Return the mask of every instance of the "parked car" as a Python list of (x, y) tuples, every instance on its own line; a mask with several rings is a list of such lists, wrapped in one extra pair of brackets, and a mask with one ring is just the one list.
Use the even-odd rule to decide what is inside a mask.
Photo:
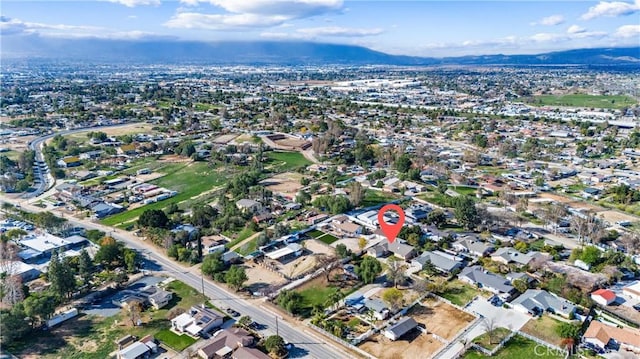
[(226, 311), (226, 313), (232, 316), (232, 317), (236, 317), (240, 316), (240, 313), (236, 311), (231, 308), (227, 308)]

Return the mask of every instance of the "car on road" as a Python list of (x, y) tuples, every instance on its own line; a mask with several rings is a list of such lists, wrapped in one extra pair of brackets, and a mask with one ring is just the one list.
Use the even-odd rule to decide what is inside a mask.
[(232, 316), (232, 317), (236, 317), (240, 316), (240, 313), (236, 311), (231, 308), (227, 308), (226, 311), (226, 313)]
[(633, 305), (633, 308), (638, 311), (640, 311), (640, 302), (639, 304)]

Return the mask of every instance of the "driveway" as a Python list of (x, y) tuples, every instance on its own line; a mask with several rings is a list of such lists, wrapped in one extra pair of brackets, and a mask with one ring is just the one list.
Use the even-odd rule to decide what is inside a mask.
[(483, 317), (493, 319), (496, 327), (504, 327), (513, 331), (521, 329), (531, 318), (530, 316), (519, 312), (513, 309), (509, 309), (501, 307), (497, 307), (488, 302), (488, 300), (484, 298), (477, 298), (468, 305), (467, 309), (472, 312), (482, 316)]
[[(113, 300), (122, 296), (123, 294), (121, 290), (113, 294), (101, 299), (96, 303), (88, 305), (80, 312), (91, 315), (95, 315), (105, 317), (109, 317), (114, 316), (120, 312), (121, 308), (118, 306), (112, 303)], [(139, 279), (128, 286), (125, 290), (137, 291), (147, 286), (157, 284), (165, 279), (164, 277), (147, 276)]]

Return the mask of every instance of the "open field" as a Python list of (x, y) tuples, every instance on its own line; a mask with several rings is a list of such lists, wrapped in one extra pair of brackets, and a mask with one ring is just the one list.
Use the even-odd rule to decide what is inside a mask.
[(178, 335), (169, 329), (164, 329), (155, 334), (156, 339), (160, 340), (173, 349), (177, 351), (181, 351), (185, 349), (196, 342), (196, 340), (188, 335), (184, 334), (182, 335)]
[(574, 94), (560, 96), (548, 95), (535, 96), (530, 102), (530, 104), (538, 106), (566, 106), (575, 107), (617, 109), (631, 106), (637, 103), (633, 98), (626, 96), (622, 96), (618, 95), (614, 96)]
[(270, 286), (272, 285), (276, 286), (286, 283), (286, 279), (276, 273), (265, 268), (259, 265), (250, 263), (245, 263), (245, 268), (248, 279), (249, 278), (245, 285), (251, 292), (255, 292)]
[(448, 340), (452, 340), (458, 332), (471, 323), (474, 318), (472, 315), (462, 311), (444, 302), (430, 299), (411, 308), (407, 314), (408, 316), (412, 316), (417, 322), (425, 325), (428, 331)]
[(204, 302), (203, 297), (194, 289), (179, 281), (173, 281), (166, 287), (174, 293), (173, 298), (165, 308), (155, 311), (145, 311), (142, 315), (142, 325), (133, 327), (127, 319), (121, 314), (106, 318), (98, 316), (82, 314), (59, 325), (45, 333), (37, 332), (24, 340), (6, 345), (2, 348), (7, 350), (21, 358), (44, 358), (103, 359), (109, 357), (109, 353), (117, 349), (113, 341), (128, 334), (140, 337), (150, 334), (155, 334), (170, 327), (170, 322), (166, 318), (169, 310), (174, 307), (179, 307), (186, 310), (192, 306)]
[(380, 334), (376, 334), (371, 337), (360, 345), (359, 348), (369, 353), (378, 358), (383, 359), (416, 358), (428, 358), (445, 345), (430, 335), (422, 334), (419, 330), (414, 329), (397, 341), (392, 341)]
[(191, 163), (172, 163), (157, 170), (166, 174), (158, 179), (150, 181), (150, 183), (173, 190), (178, 191), (177, 195), (168, 199), (123, 212), (103, 219), (102, 223), (108, 225), (116, 225), (122, 223), (129, 222), (134, 220), (147, 209), (163, 209), (171, 203), (179, 203), (183, 201), (188, 200), (224, 183), (227, 176), (218, 170), (210, 168), (207, 163), (199, 162)]
[(316, 306), (320, 306), (324, 308), (331, 304), (329, 301), (330, 296), (334, 293), (340, 290), (345, 296), (354, 290), (358, 282), (352, 279), (348, 280), (334, 281), (333, 277), (338, 274), (338, 275), (342, 274), (342, 268), (335, 268), (329, 275), (329, 281), (325, 275), (321, 275), (307, 282), (294, 290), (303, 296), (303, 303), (302, 307), (303, 316), (307, 316), (311, 314), (311, 310)]
[[(75, 133), (65, 136), (67, 138), (75, 141), (79, 143), (85, 143), (89, 141), (87, 134), (90, 132), (103, 132), (110, 136), (119, 136), (129, 134), (136, 134), (140, 133), (149, 134), (153, 132), (151, 124), (143, 123), (131, 123), (123, 126), (108, 128), (97, 128)], [(48, 140), (47, 143), (48, 143), (52, 140)]]
[(278, 146), (288, 147), (292, 149), (297, 148), (299, 148), (308, 142), (310, 141), (304, 140), (303, 140), (291, 137), (286, 137), (286, 138), (278, 140), (272, 141), (275, 142)]
[(297, 152), (276, 152), (273, 151), (265, 153), (268, 160), (265, 167), (273, 166), (278, 171), (289, 171), (299, 167), (306, 166), (310, 165), (312, 163), (304, 157), (301, 153)]
[(526, 323), (521, 329), (521, 331), (528, 334), (538, 338), (546, 342), (559, 346), (562, 344), (562, 341), (556, 333), (556, 328), (563, 324), (558, 320), (554, 319), (547, 315), (543, 315), (539, 318), (533, 318)]
[[(535, 342), (527, 339), (516, 334), (510, 341), (506, 343), (504, 347), (495, 354), (492, 358), (501, 359), (527, 359), (532, 358), (555, 359), (560, 359), (565, 357), (565, 356), (551, 349), (541, 346)], [(482, 354), (476, 351), (469, 351), (462, 357), (465, 359), (478, 359), (485, 358), (484, 354)]]
[(266, 187), (265, 188), (270, 190), (274, 193), (281, 194), (291, 199), (295, 198), (297, 194), (303, 186), (300, 182), (303, 176), (301, 174), (292, 172), (285, 172), (271, 177), (259, 182)]
[(468, 195), (473, 196), (477, 193), (477, 189), (472, 187), (466, 186), (450, 186), (449, 188), (458, 193), (461, 195)]
[(493, 335), (494, 336), (490, 337), (489, 333), (485, 333), (475, 338), (473, 342), (488, 350), (492, 350), (503, 340), (512, 332), (508, 328), (498, 327), (492, 331)]

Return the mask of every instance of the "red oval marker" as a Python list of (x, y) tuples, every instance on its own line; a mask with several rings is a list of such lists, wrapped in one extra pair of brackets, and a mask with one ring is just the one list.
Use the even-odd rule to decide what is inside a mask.
[[(390, 243), (393, 243), (401, 230), (403, 225), (405, 221), (405, 215), (403, 209), (399, 206), (395, 204), (387, 204), (380, 209), (378, 213), (378, 221), (381, 228)], [(389, 224), (384, 221), (384, 214), (389, 210), (397, 212), (399, 216), (399, 221), (395, 224)]]

